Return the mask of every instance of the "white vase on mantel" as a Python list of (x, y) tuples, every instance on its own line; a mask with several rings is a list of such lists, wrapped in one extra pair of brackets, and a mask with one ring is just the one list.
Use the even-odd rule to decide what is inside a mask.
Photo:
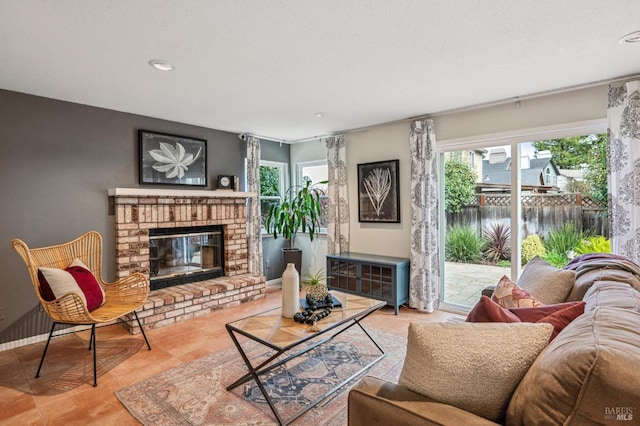
[(299, 276), (294, 263), (288, 263), (286, 268), (282, 276), (282, 317), (287, 318), (293, 318), (295, 314), (299, 311), (300, 306), (299, 293), (300, 295), (299, 284)]

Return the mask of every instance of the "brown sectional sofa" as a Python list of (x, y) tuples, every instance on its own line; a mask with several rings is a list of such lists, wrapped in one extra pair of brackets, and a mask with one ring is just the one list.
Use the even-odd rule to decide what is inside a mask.
[[(640, 267), (625, 259), (610, 255), (586, 255), (574, 260), (566, 269), (576, 270), (576, 281), (566, 301), (585, 300), (585, 313), (574, 320), (539, 354), (511, 396), (505, 418), (506, 425), (562, 425), (640, 424)], [(349, 392), (348, 413), (350, 425), (482, 425), (495, 423), (472, 413), (421, 395), (389, 382), (368, 376), (362, 378)], [(452, 377), (452, 381), (465, 379), (462, 377)]]

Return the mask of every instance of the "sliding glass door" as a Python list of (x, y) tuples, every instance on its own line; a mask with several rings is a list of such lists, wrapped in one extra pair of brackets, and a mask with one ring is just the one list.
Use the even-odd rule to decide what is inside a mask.
[(467, 307), (476, 303), (483, 288), (494, 284), (504, 275), (510, 276), (511, 246), (511, 207), (512, 177), (511, 146), (492, 146), (444, 152), (442, 159), (444, 170), (444, 270), (443, 303)]
[(443, 304), (467, 309), (477, 302), (484, 287), (495, 285), (504, 274), (515, 282), (525, 264), (537, 255), (558, 269), (565, 266), (574, 258), (584, 253), (609, 253), (606, 168), (606, 134), (600, 133), (540, 140), (452, 150), (441, 153), (441, 164), (444, 171), (443, 188), (444, 201), (441, 214), (444, 222), (442, 238), (444, 245), (441, 296)]

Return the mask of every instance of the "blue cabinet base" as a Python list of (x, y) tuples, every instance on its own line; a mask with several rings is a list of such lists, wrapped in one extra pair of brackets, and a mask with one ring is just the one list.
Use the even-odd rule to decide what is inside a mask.
[(329, 288), (343, 291), (385, 301), (394, 308), (396, 316), (399, 312), (399, 307), (408, 301), (409, 295), (409, 259), (405, 258), (385, 256), (351, 252), (327, 255), (327, 283)]

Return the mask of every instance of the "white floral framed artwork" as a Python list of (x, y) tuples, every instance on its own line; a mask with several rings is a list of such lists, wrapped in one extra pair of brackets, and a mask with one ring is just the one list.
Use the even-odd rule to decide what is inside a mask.
[(174, 135), (158, 133), (139, 129), (139, 184), (159, 184), (201, 186), (207, 186), (207, 169), (206, 140)]
[(377, 222), (400, 223), (399, 176), (399, 160), (389, 160), (377, 162), (357, 164), (358, 178), (358, 201), (359, 222)]

